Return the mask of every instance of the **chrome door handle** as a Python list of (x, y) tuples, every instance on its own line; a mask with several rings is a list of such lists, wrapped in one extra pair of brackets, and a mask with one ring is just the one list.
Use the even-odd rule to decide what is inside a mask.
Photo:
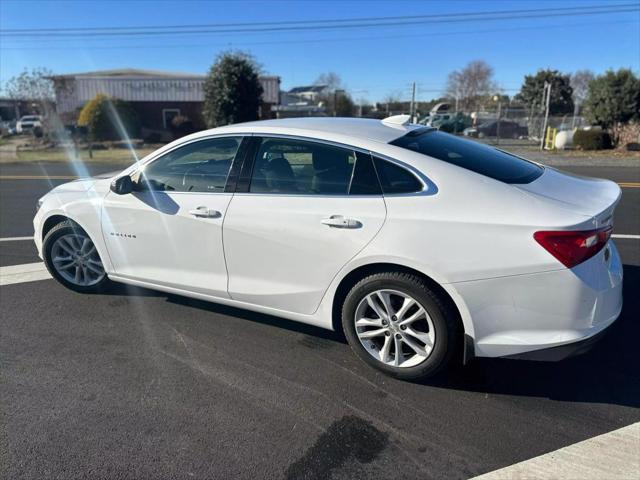
[(321, 223), (328, 226), (336, 228), (349, 228), (347, 229), (360, 228), (362, 225), (362, 223), (355, 219), (343, 217), (342, 215), (331, 215), (330, 217), (322, 219)]
[(221, 212), (213, 209), (209, 209), (208, 207), (204, 206), (200, 206), (195, 209), (189, 211), (189, 215), (190, 214), (196, 217), (213, 218), (217, 218), (221, 216)]

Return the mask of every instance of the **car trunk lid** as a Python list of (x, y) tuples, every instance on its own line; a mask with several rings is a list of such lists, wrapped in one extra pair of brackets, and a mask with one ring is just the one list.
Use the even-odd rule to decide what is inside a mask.
[(596, 222), (596, 227), (611, 225), (613, 218), (613, 212), (621, 196), (621, 189), (616, 183), (606, 180), (580, 176), (554, 169), (546, 166), (545, 171), (541, 176), (531, 183), (514, 185), (516, 188), (539, 197), (543, 197), (558, 203), (564, 208), (594, 218)]

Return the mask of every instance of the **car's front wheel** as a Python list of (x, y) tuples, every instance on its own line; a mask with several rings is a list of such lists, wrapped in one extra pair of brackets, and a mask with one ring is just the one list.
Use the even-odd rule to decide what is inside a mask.
[(453, 355), (459, 334), (456, 318), (443, 300), (418, 276), (399, 272), (387, 272), (368, 276), (356, 284), (347, 295), (342, 310), (343, 329), (351, 347), (362, 360), (380, 370), (398, 378), (414, 380), (432, 376), (445, 367)]
[(87, 233), (76, 224), (70, 221), (64, 221), (52, 228), (46, 235), (43, 241), (43, 255), (47, 269), (53, 277), (69, 289), (83, 293), (92, 293), (104, 290), (109, 284), (109, 280), (105, 272), (102, 261), (93, 242)]

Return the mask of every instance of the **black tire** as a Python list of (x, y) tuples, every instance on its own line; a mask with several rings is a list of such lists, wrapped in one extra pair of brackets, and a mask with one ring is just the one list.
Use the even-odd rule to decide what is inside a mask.
[(92, 285), (84, 286), (75, 284), (62, 277), (53, 265), (51, 255), (52, 251), (52, 247), (57, 239), (62, 236), (70, 234), (75, 234), (80, 233), (90, 238), (88, 234), (79, 226), (73, 222), (69, 220), (60, 223), (53, 227), (45, 236), (43, 242), (43, 254), (44, 262), (51, 276), (68, 289), (81, 293), (98, 293), (106, 291), (112, 284), (105, 273), (103, 278), (99, 282)]
[[(420, 380), (433, 376), (446, 367), (456, 352), (461, 333), (457, 314), (433, 291), (417, 276), (411, 274), (398, 272), (385, 272), (371, 275), (359, 281), (348, 293), (342, 306), (342, 324), (345, 335), (353, 351), (365, 362), (371, 366), (391, 376), (406, 380)], [(375, 358), (369, 353), (356, 334), (355, 317), (356, 310), (359, 304), (369, 293), (384, 289), (396, 290), (408, 294), (422, 306), (431, 318), (435, 331), (435, 340), (432, 351), (425, 360), (415, 366), (405, 367), (390, 366)]]

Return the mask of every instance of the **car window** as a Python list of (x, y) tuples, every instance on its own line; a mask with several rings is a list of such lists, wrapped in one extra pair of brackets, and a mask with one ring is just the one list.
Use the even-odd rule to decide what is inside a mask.
[(229, 171), (241, 141), (241, 137), (223, 137), (194, 142), (178, 148), (164, 155), (146, 166), (140, 177), (137, 185), (139, 190), (169, 191), (184, 192), (223, 192)]
[(263, 138), (259, 148), (252, 174), (249, 191), (256, 193), (307, 194), (330, 195), (342, 195), (347, 194), (355, 161), (355, 153), (350, 150), (314, 142), (276, 138)]
[(433, 130), (422, 130), (411, 132), (389, 143), (393, 145), (418, 152), (500, 181), (511, 184), (520, 184), (529, 183), (539, 177), (544, 171), (541, 166), (510, 154), (473, 141), (462, 139), (453, 135)]
[(423, 184), (417, 179), (415, 175), (404, 168), (391, 162), (375, 157), (374, 156), (375, 167), (379, 177), (382, 188), (384, 194), (414, 193), (423, 190)]
[(367, 153), (356, 152), (356, 161), (352, 178), (349, 190), (349, 194), (354, 195), (381, 195), (382, 193), (381, 187), (376, 172), (371, 155)]

